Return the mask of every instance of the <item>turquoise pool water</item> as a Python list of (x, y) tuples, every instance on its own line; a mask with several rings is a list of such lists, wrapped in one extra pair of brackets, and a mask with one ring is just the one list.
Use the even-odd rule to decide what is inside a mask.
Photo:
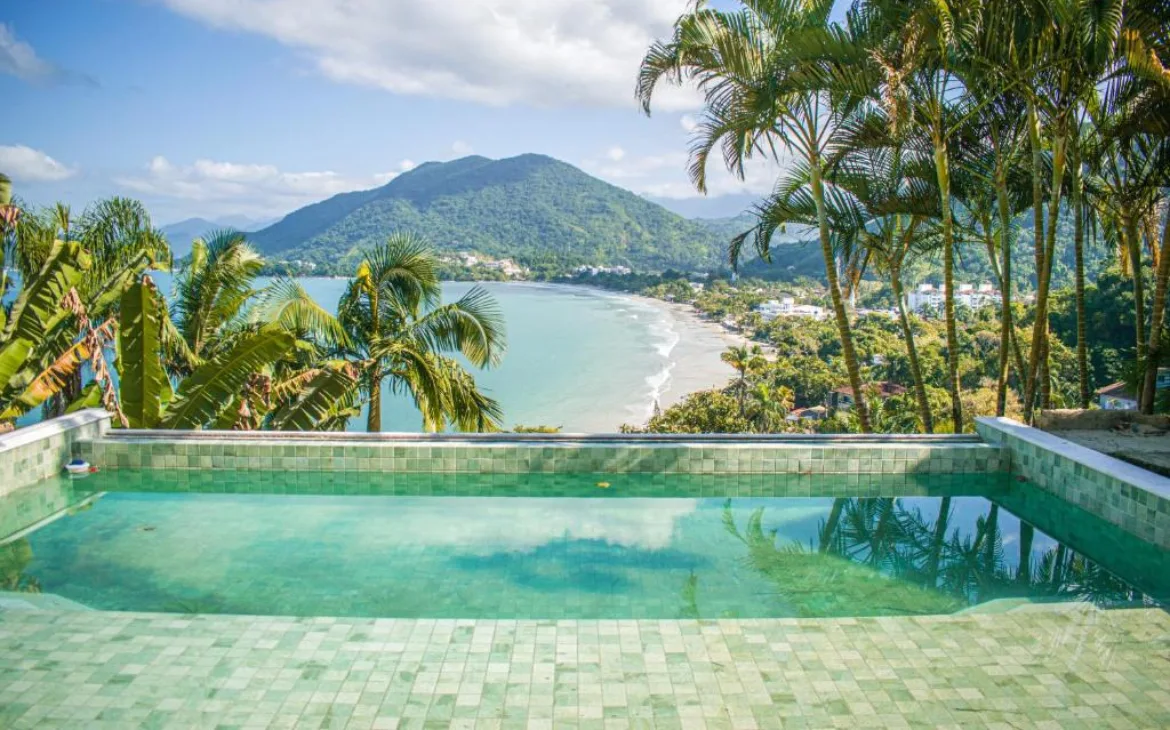
[(16, 499), (0, 500), (0, 535), (10, 534), (55, 512), (59, 517), (0, 545), (0, 590), (44, 591), (97, 609), (146, 611), (327, 616), (486, 618), (684, 618), (897, 615), (1002, 609), (1030, 600), (1088, 600), (1104, 605), (1146, 604), (1166, 595), (1167, 556), (1073, 507), (1015, 487), (1003, 477), (739, 477), (536, 475), (500, 477), (229, 472), (115, 471), (80, 481), (51, 480)]

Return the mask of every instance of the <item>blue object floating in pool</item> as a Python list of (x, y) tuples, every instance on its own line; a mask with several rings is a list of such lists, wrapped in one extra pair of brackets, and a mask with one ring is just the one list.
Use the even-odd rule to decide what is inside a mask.
[(90, 473), (91, 469), (89, 463), (81, 459), (74, 459), (67, 464), (66, 463), (65, 469), (72, 475), (82, 475)]

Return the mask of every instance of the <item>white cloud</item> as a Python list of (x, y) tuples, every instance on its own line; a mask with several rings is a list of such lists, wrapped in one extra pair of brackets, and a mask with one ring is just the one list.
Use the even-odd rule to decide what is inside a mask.
[[(630, 155), (625, 153), (615, 156), (613, 148), (605, 153), (604, 159), (587, 159), (581, 164), (585, 170), (612, 183), (649, 197), (683, 199), (701, 196), (688, 177), (688, 153), (682, 150), (653, 155)], [(719, 158), (710, 160), (707, 172), (707, 197), (717, 197), (734, 194), (748, 194), (762, 196), (770, 193), (783, 170), (782, 165), (760, 158), (750, 161), (746, 167), (744, 179), (740, 180), (723, 166)]]
[[(519, 103), (541, 106), (614, 106), (634, 109), (633, 91), (638, 64), (652, 40), (667, 35), (674, 20), (687, 8), (688, 0), (464, 0), (456, 3), (422, 2), (415, 0), (162, 0), (169, 8), (217, 27), (242, 30), (264, 35), (305, 53), (321, 73), (338, 81), (382, 88), (396, 93), (460, 99), (496, 105)], [(656, 101), (655, 110), (694, 108), (697, 96), (689, 91), (664, 88)]]
[(56, 68), (51, 64), (37, 56), (35, 50), (28, 44), (18, 39), (13, 31), (6, 25), (0, 23), (0, 73), (8, 74), (29, 82), (37, 82), (51, 79), (56, 72)]
[(92, 77), (63, 69), (39, 57), (31, 45), (19, 39), (12, 28), (0, 22), (0, 73), (13, 76), (30, 83), (79, 83), (95, 86), (98, 84)]
[(608, 159), (615, 162), (620, 161), (624, 158), (626, 154), (624, 149), (619, 146), (614, 146), (607, 151), (606, 155)]
[(0, 146), (0, 170), (17, 182), (51, 182), (64, 180), (75, 175), (76, 171), (64, 165), (43, 152), (21, 145)]
[(683, 114), (680, 118), (680, 126), (688, 133), (694, 132), (698, 127), (698, 120), (693, 114)]
[(469, 143), (459, 140), (452, 144), (451, 150), (454, 155), (458, 157), (463, 157), (473, 153), (473, 148)]
[(155, 156), (146, 167), (143, 175), (115, 178), (116, 183), (140, 195), (174, 199), (200, 203), (220, 214), (234, 213), (267, 215), (285, 212), (339, 193), (376, 187), (385, 183), (414, 166), (413, 161), (403, 160), (396, 170), (365, 176), (349, 176), (331, 171), (301, 172), (285, 172), (273, 165), (247, 164), (201, 159), (188, 166), (178, 166), (162, 156)]

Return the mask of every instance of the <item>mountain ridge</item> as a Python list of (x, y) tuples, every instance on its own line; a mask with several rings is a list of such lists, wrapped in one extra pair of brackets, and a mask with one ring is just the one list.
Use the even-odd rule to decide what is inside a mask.
[(467, 250), (530, 261), (554, 258), (564, 263), (625, 265), (649, 271), (669, 268), (708, 269), (719, 265), (727, 242), (707, 225), (682, 217), (634, 193), (591, 176), (568, 163), (543, 155), (531, 153), (495, 160), (478, 155), (421, 165), (377, 188), (340, 194), (295, 210), (276, 223), (249, 236), (254, 245), (268, 257), (334, 266), (356, 259), (362, 250), (379, 242), (393, 231), (406, 230), (425, 235), (439, 250)]

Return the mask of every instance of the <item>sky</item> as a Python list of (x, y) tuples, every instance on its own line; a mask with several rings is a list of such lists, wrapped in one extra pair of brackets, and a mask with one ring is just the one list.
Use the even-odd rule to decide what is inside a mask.
[(772, 164), (754, 165), (743, 182), (715, 167), (707, 200), (701, 199), (686, 176), (687, 149), (700, 99), (694, 90), (667, 88), (656, 99), (652, 117), (642, 114), (632, 95), (638, 64), (651, 41), (665, 36), (689, 0), (460, 0), (454, 3), (396, 0), (13, 0), (0, 6), (0, 170), (14, 179), (15, 193), (32, 205), (64, 201), (78, 208), (102, 196), (123, 195), (144, 200), (159, 225), (195, 216), (272, 218), (339, 192), (375, 187), (425, 161), (454, 159), (471, 153), (500, 158), (530, 152), (547, 154), (689, 215), (730, 215), (770, 189), (778, 172)]

